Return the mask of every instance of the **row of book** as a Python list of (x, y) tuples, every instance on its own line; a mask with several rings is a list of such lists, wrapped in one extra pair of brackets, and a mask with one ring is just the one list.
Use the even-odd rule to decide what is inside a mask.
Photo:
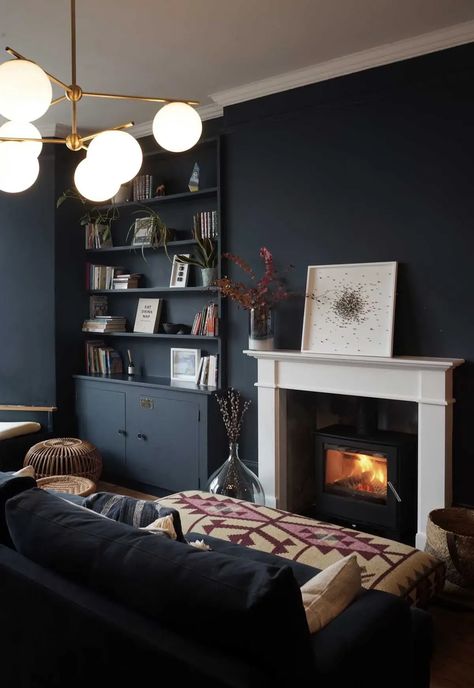
[(211, 387), (217, 387), (218, 375), (218, 366), (217, 362), (218, 358), (217, 355), (209, 355), (201, 357), (198, 373), (197, 384), (199, 385)]
[(83, 322), (82, 329), (83, 332), (108, 333), (113, 332), (125, 332), (126, 330), (127, 321), (125, 317), (108, 315), (104, 315), (89, 319), (88, 319)]
[(132, 192), (134, 201), (138, 201), (150, 199), (154, 197), (153, 180), (153, 176), (149, 174), (145, 174), (136, 176), (133, 181)]
[(85, 249), (93, 249), (108, 248), (113, 247), (111, 230), (110, 225), (92, 223), (88, 223), (85, 227)]
[(130, 273), (126, 274), (121, 274), (113, 278), (113, 290), (120, 290), (133, 289), (138, 288), (140, 279), (142, 275), (138, 273)]
[(195, 315), (191, 331), (191, 335), (206, 336), (218, 336), (218, 327), (219, 323), (218, 312), (218, 308), (216, 303), (210, 303)]
[(86, 341), (85, 345), (86, 353), (86, 366), (87, 374), (101, 374), (106, 375), (123, 373), (123, 363), (120, 353), (111, 347), (107, 347), (103, 341), (97, 340), (93, 341)]
[(123, 272), (122, 268), (114, 266), (94, 265), (95, 264), (86, 263), (86, 288), (92, 290), (98, 290), (113, 289), (114, 278), (118, 277)]
[(198, 233), (199, 236), (203, 238), (217, 238), (218, 234), (217, 219), (217, 211), (203, 211), (193, 215), (193, 230)]

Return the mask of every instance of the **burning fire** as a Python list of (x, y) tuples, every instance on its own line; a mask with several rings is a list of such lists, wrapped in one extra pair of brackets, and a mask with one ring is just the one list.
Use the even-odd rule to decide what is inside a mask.
[(354, 478), (358, 481), (356, 487), (358, 491), (375, 492), (386, 491), (387, 481), (387, 466), (386, 461), (381, 461), (376, 458), (363, 454), (355, 453), (350, 455), (353, 457), (353, 468), (349, 477)]

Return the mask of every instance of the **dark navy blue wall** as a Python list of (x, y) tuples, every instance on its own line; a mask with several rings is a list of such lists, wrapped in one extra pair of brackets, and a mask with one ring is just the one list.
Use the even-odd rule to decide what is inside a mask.
[[(223, 122), (224, 144), (225, 233), (228, 250), (251, 260), (263, 244), (269, 247), (281, 265), (292, 263), (296, 266), (289, 285), (303, 294), (307, 264), (398, 260), (399, 270), (394, 354), (459, 357), (474, 360), (474, 321), (473, 314), (474, 280), (474, 196), (473, 192), (474, 128), (474, 49), (472, 45), (310, 86), (227, 108)], [(471, 431), (474, 408), (472, 362), (457, 373), (455, 423), (455, 500), (474, 505), (474, 444)], [(229, 309), (228, 381), (256, 401), (256, 362), (240, 353), (247, 345), (247, 316), (232, 305)], [(300, 348), (303, 302), (301, 296), (279, 310), (277, 346), (281, 348)], [(256, 459), (256, 402), (245, 423), (241, 452), (243, 459)]]

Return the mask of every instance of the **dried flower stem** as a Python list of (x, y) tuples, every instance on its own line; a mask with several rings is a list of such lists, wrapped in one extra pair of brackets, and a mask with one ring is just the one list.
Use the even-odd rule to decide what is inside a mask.
[(243, 418), (251, 403), (249, 399), (242, 403), (240, 393), (232, 388), (230, 388), (225, 395), (216, 396), (216, 397), (226, 430), (229, 442), (237, 442), (241, 432)]

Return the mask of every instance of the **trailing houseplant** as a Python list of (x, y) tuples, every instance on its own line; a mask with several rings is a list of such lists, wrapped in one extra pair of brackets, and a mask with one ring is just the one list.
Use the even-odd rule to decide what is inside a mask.
[(113, 204), (106, 207), (92, 204), (74, 189), (67, 189), (57, 198), (56, 207), (59, 208), (66, 200), (71, 199), (81, 204), (84, 212), (79, 221), (82, 227), (93, 226), (96, 234), (100, 231), (101, 245), (112, 245), (111, 225), (114, 220), (118, 219), (119, 215), (119, 209)]
[(181, 263), (192, 265), (201, 269), (202, 279), (203, 286), (209, 286), (214, 282), (217, 276), (217, 262), (218, 258), (216, 242), (209, 238), (203, 238), (199, 233), (197, 229), (193, 229), (193, 237), (196, 243), (196, 247), (194, 252), (190, 257), (182, 254), (177, 254), (177, 261)]
[(163, 247), (168, 258), (170, 258), (168, 252), (168, 243), (174, 238), (174, 233), (172, 229), (168, 228), (158, 213), (150, 207), (139, 204), (141, 208), (133, 213), (141, 216), (136, 219), (147, 219), (146, 241), (140, 241), (143, 230), (135, 220), (130, 226), (127, 235), (127, 240), (131, 235), (131, 242), (137, 246), (141, 246), (143, 258), (146, 260), (144, 252), (144, 246), (150, 246), (153, 248), (158, 248)]
[(263, 263), (264, 268), (262, 276), (258, 278), (255, 272), (250, 265), (237, 255), (227, 253), (223, 256), (239, 267), (248, 277), (247, 283), (232, 279), (227, 276), (217, 279), (215, 283), (222, 296), (232, 299), (242, 308), (249, 311), (249, 349), (273, 349), (273, 319), (274, 307), (280, 302), (289, 298), (291, 294), (286, 288), (283, 276), (276, 269), (272, 254), (266, 247), (260, 247), (259, 256)]

